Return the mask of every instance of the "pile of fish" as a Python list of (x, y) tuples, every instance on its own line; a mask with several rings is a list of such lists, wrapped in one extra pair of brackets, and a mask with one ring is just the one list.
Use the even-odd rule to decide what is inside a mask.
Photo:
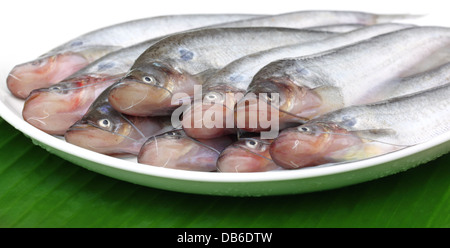
[(420, 26), (394, 21), (415, 18), (417, 16), (396, 14), (388, 15), (349, 11), (300, 11), (275, 15), (233, 14), (211, 14), (160, 16), (117, 24), (81, 35), (29, 62), (14, 67), (7, 78), (7, 87), (14, 96), (24, 100), (23, 117), (29, 124), (51, 135), (63, 136), (67, 142), (100, 153), (118, 157), (135, 156), (141, 164), (184, 170), (222, 172), (256, 172), (293, 169), (368, 158), (385, 154), (421, 143), (450, 131), (450, 28), (437, 26)]

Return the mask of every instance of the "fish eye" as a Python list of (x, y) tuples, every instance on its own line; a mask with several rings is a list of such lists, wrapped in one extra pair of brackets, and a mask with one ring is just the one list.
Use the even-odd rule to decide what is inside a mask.
[(211, 93), (207, 93), (205, 97), (208, 101), (214, 101), (221, 100), (221, 95), (217, 93), (213, 92), (209, 92)]
[(258, 142), (254, 140), (247, 140), (245, 143), (247, 147), (254, 149), (257, 148), (258, 144)]
[(55, 93), (64, 94), (68, 93), (67, 92), (67, 90), (64, 90), (62, 86), (58, 85), (56, 85), (51, 87), (50, 86), (49, 90)]
[(277, 95), (277, 93), (274, 93), (268, 92), (262, 95), (264, 96), (264, 97), (268, 103), (272, 103), (273, 101), (275, 104), (275, 100), (277, 100), (277, 98), (275, 98)]
[(111, 124), (110, 120), (106, 119), (102, 119), (98, 121), (98, 125), (103, 128), (108, 128), (108, 130), (111, 126)]
[(298, 127), (298, 130), (302, 132), (310, 132), (311, 130), (311, 128), (305, 126), (302, 126)]
[(181, 138), (181, 137), (178, 132), (174, 131), (170, 131), (172, 132), (168, 132), (165, 134), (171, 138), (177, 139)]
[(145, 76), (142, 78), (144, 82), (149, 83), (155, 83), (155, 81), (156, 81), (154, 77), (150, 76)]

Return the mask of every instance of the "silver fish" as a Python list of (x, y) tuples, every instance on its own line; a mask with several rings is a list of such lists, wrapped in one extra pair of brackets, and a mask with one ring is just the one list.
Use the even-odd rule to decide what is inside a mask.
[(328, 163), (347, 161), (367, 158), (380, 155), (425, 142), (440, 135), (450, 132), (450, 83), (412, 94), (371, 104), (351, 106), (325, 114), (300, 126), (283, 130), (271, 145), (270, 153), (273, 160), (282, 167), (291, 169)]
[[(241, 100), (242, 104), (246, 102), (256, 106), (259, 93), (266, 93), (268, 103), (273, 92), (279, 94), (279, 106), (271, 106), (280, 112), (279, 119), (280, 127), (290, 122), (302, 122), (328, 112), (347, 106), (366, 103), (374, 100), (370, 95), (381, 86), (388, 86), (389, 82), (421, 71), (411, 70), (416, 65), (433, 58), (433, 53), (447, 49), (450, 44), (450, 29), (442, 27), (413, 27), (381, 35), (344, 47), (336, 49), (321, 56), (301, 57), (276, 61), (269, 64), (263, 68), (256, 74), (248, 88), (248, 95)], [(253, 120), (256, 114), (248, 109), (256, 109), (253, 107), (242, 110), (247, 112), (241, 115)], [(260, 127), (252, 128), (247, 127), (243, 130), (257, 131)]]
[[(235, 104), (247, 89), (252, 80), (254, 75), (264, 66), (273, 61), (290, 57), (309, 55), (317, 53), (347, 45), (385, 33), (407, 28), (413, 26), (406, 24), (377, 24), (339, 35), (324, 40), (296, 44), (274, 48), (245, 56), (238, 59), (230, 63), (221, 69), (202, 84), (202, 92), (204, 92), (204, 97), (217, 103), (222, 103), (227, 108), (234, 109)], [(198, 127), (194, 128), (189, 119), (192, 118), (191, 111), (186, 111), (184, 116), (185, 130), (189, 136), (196, 138), (210, 138), (217, 135), (219, 136), (225, 133), (234, 133), (236, 129), (233, 127), (228, 130), (219, 129), (216, 124), (213, 130), (209, 130), (203, 125), (208, 125), (212, 120), (203, 119), (201, 128)], [(224, 113), (222, 120), (224, 121), (223, 127), (225, 127), (226, 121), (234, 118), (234, 112), (222, 110), (216, 114)], [(201, 110), (197, 106), (196, 111), (212, 111), (210, 104), (205, 103)], [(227, 113), (232, 115), (227, 116)]]
[(251, 19), (237, 23), (228, 23), (231, 25), (222, 25), (222, 27), (251, 27), (262, 26), (300, 28), (305, 28), (321, 26), (326, 26), (340, 24), (354, 24), (371, 25), (379, 23), (384, 23), (391, 22), (395, 20), (410, 19), (420, 17), (419, 15), (401, 14), (380, 14), (364, 12), (350, 11), (340, 11), (318, 10), (309, 10), (307, 11), (299, 11), (279, 14), (267, 17), (260, 17)]
[(228, 63), (242, 56), (276, 46), (323, 39), (336, 34), (334, 33), (284, 28), (262, 27), (254, 27), (252, 28), (215, 28), (186, 32), (168, 37), (159, 41), (144, 52), (136, 61), (124, 79), (111, 90), (110, 103), (117, 110), (126, 114), (142, 116), (147, 115), (167, 115), (180, 105), (172, 103), (180, 99), (193, 96), (194, 85), (203, 82), (205, 78)]
[(15, 66), (10, 73), (7, 79), (7, 85), (12, 94), (20, 98), (26, 98), (33, 89), (45, 88), (60, 81), (84, 67), (93, 61), (113, 51), (150, 39), (189, 29), (198, 28), (203, 26), (258, 17), (262, 15), (232, 14), (201, 14), (199, 15), (183, 15), (161, 16), (130, 21), (121, 23), (95, 30), (75, 38), (55, 48), (32, 61)]

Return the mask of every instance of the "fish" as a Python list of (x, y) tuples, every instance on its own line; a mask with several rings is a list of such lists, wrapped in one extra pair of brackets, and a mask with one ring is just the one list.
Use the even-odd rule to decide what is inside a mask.
[(374, 103), (350, 106), (325, 114), (309, 121), (302, 125), (285, 129), (279, 135), (272, 143), (270, 147), (270, 155), (277, 165), (287, 169), (292, 169), (352, 161), (369, 158), (382, 155), (426, 142), (438, 136), (448, 134), (450, 130), (450, 80), (448, 83), (440, 86)]
[[(209, 68), (200, 75), (193, 76), (180, 73), (179, 69), (185, 69), (184, 67), (180, 68), (172, 68), (157, 61), (152, 68), (148, 64), (153, 62), (150, 55), (151, 48), (138, 58), (132, 68), (129, 72), (128, 83), (124, 83), (117, 86), (117, 92), (112, 92), (110, 102), (117, 110), (127, 114), (136, 115), (160, 115), (172, 111), (174, 107), (169, 107), (168, 97), (174, 94), (173, 89), (169, 88), (156, 80), (149, 72), (160, 74), (170, 73), (170, 80), (175, 80), (175, 76), (182, 76), (192, 83), (198, 82), (196, 80), (202, 81), (219, 66), (218, 61), (213, 61), (215, 68)], [(389, 22), (393, 20), (415, 18), (419, 16), (404, 14), (392, 14), (382, 15), (373, 13), (349, 11), (298, 11), (296, 12), (284, 13), (277, 15), (256, 18), (240, 21), (230, 22), (209, 27), (210, 29), (219, 28), (234, 28), (239, 27), (243, 28), (254, 27), (265, 27), (304, 28), (309, 28), (341, 24), (356, 24), (369, 25), (379, 23)], [(188, 48), (182, 47), (177, 47), (174, 52), (173, 58), (186, 62), (192, 60), (194, 55), (198, 57), (196, 53)], [(186, 93), (189, 97), (192, 93), (192, 87), (185, 88), (181, 87), (178, 91)], [(148, 94), (145, 93), (149, 87), (143, 87), (143, 84), (150, 84), (154, 86), (155, 90)], [(159, 108), (164, 105), (161, 110), (155, 111), (155, 104)], [(221, 48), (228, 47), (230, 43), (222, 44)], [(130, 95), (138, 95), (138, 101)], [(169, 43), (179, 42), (174, 38)], [(173, 102), (180, 102), (180, 99), (173, 99)], [(236, 40), (232, 43), (237, 46)], [(222, 51), (221, 57), (226, 54)], [(284, 45), (281, 41), (278, 45)], [(198, 74), (199, 70), (194, 72)], [(150, 75), (149, 77), (143, 75)]]
[(109, 26), (92, 31), (72, 39), (52, 49), (46, 53), (31, 61), (16, 65), (10, 72), (7, 78), (7, 86), (10, 92), (15, 96), (24, 100), (33, 89), (44, 88), (50, 87), (53, 84), (57, 83), (86, 66), (93, 61), (109, 53), (138, 43), (143, 41), (177, 32), (209, 25), (258, 17), (263, 15), (251, 14), (201, 14), (193, 15), (173, 15), (159, 16), (129, 21)]
[[(228, 64), (206, 80), (202, 85), (203, 98), (213, 101), (218, 104), (211, 105), (208, 100), (201, 103), (194, 103), (192, 108), (184, 112), (182, 124), (185, 131), (189, 136), (196, 138), (210, 138), (228, 134), (235, 133), (237, 129), (234, 123), (234, 107), (237, 101), (243, 96), (252, 80), (254, 75), (264, 66), (273, 61), (285, 58), (315, 54), (347, 45), (382, 34), (411, 27), (413, 25), (405, 24), (388, 23), (386, 24), (377, 24), (352, 31), (319, 41), (306, 42), (273, 48), (248, 55), (237, 59)], [(202, 119), (200, 125), (194, 126), (197, 121), (192, 122), (191, 118), (195, 118), (194, 111), (199, 111), (203, 113), (206, 111), (215, 111), (217, 115), (223, 114), (223, 123), (211, 124), (218, 119), (212, 120)], [(227, 122), (231, 120), (232, 125), (227, 126)], [(232, 111), (225, 111), (230, 108)], [(205, 127), (210, 126), (214, 128)]]
[(278, 170), (282, 170), (283, 168), (275, 164), (270, 155), (269, 150), (270, 145), (273, 140), (263, 140), (255, 136), (256, 137), (242, 138), (225, 148), (221, 153), (217, 161), (217, 168), (219, 172), (233, 172), (237, 173), (252, 172), (261, 172)]
[(380, 14), (367, 12), (353, 11), (319, 10), (307, 10), (303, 11), (298, 11), (283, 13), (276, 15), (259, 17), (241, 21), (239, 23), (235, 22), (231, 22), (220, 26), (223, 27), (255, 27), (259, 26), (272, 27), (304, 28), (349, 24), (371, 25), (381, 23), (387, 23), (398, 20), (413, 19), (420, 18), (422, 15), (406, 14)]
[(214, 139), (194, 139), (186, 135), (182, 129), (175, 129), (164, 133), (150, 137), (142, 147), (137, 158), (139, 163), (160, 167), (183, 170), (211, 172), (217, 171), (216, 163), (220, 153), (226, 147), (231, 144), (234, 140), (232, 136), (225, 136)]
[(167, 131), (173, 129), (170, 118), (166, 117), (141, 117), (124, 115), (112, 108), (108, 101), (108, 88), (99, 95), (99, 96), (89, 108), (85, 115), (75, 123), (65, 132), (64, 137), (67, 142), (99, 153), (114, 156), (118, 156), (137, 155), (145, 142), (150, 137)]
[(320, 40), (337, 34), (334, 33), (286, 28), (266, 27), (253, 27), (251, 28), (211, 28), (172, 35), (159, 41), (147, 49), (135, 62), (127, 74), (110, 92), (109, 100), (111, 105), (117, 110), (125, 114), (140, 116), (156, 116), (170, 114), (185, 101), (190, 101), (193, 95), (194, 85), (200, 85), (208, 76), (228, 63), (242, 56), (276, 46), (291, 44), (296, 42)]
[(22, 112), (23, 119), (35, 127), (51, 135), (64, 135), (67, 129), (77, 121), (81, 119), (91, 105), (104, 90), (120, 80), (131, 67), (137, 57), (151, 45), (157, 42), (160, 38), (155, 38), (110, 53), (96, 60), (77, 72), (62, 81), (47, 88), (34, 89), (25, 100)]
[[(348, 106), (382, 100), (373, 98), (374, 90), (383, 87), (389, 87), (389, 82), (418, 73), (422, 72), (439, 65), (446, 61), (433, 61), (435, 53), (448, 50), (450, 43), (450, 29), (443, 27), (412, 27), (381, 35), (314, 56), (306, 56), (279, 60), (272, 62), (265, 66), (256, 73), (248, 87), (246, 94), (236, 105), (235, 112), (246, 118), (240, 126), (242, 130), (255, 132), (265, 130), (257, 123), (259, 95), (263, 103), (269, 106), (268, 113), (279, 113), (278, 118), (279, 128), (289, 127), (293, 123), (304, 123), (313, 118), (334, 110)], [(417, 64), (427, 64), (428, 67), (417, 68)], [(274, 99), (276, 104), (272, 104)]]
[[(24, 107), (22, 113), (23, 118), (32, 125), (43, 131), (53, 135), (64, 135), (65, 131), (85, 114), (87, 109), (103, 90), (123, 77), (133, 64), (136, 59), (149, 47), (166, 36), (152, 39), (114, 51), (92, 62), (85, 67), (66, 78), (62, 81), (49, 87), (37, 89), (33, 90), (25, 101)], [(342, 28), (340, 25), (318, 27), (322, 30)], [(357, 28), (362, 26), (345, 24), (344, 28)], [(94, 93), (85, 93), (90, 90)], [(239, 21), (234, 23), (241, 23)]]

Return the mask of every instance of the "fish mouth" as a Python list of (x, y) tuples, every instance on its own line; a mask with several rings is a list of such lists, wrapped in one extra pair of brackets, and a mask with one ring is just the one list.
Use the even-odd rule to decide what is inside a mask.
[(84, 104), (81, 99), (84, 97), (80, 95), (76, 96), (56, 94), (45, 89), (39, 89), (32, 91), (25, 101), (22, 112), (22, 116), (24, 120), (33, 126), (51, 135), (64, 135), (65, 131), (82, 117), (89, 107), (89, 104)]
[(171, 109), (171, 99), (173, 95), (171, 91), (165, 87), (141, 83), (141, 82), (131, 79), (126, 79), (126, 78), (119, 83), (111, 88), (108, 99), (112, 107), (118, 111), (125, 114), (137, 116), (143, 116), (160, 115), (170, 113), (169, 109)]
[(280, 110), (279, 106), (267, 100), (267, 98), (260, 97), (260, 95), (250, 94), (246, 94), (243, 98), (239, 100), (235, 106), (234, 111), (235, 118), (236, 122), (236, 127), (242, 130), (250, 132), (259, 132), (269, 130), (274, 122), (279, 122), (280, 116)]
[(270, 154), (275, 163), (282, 167), (286, 169), (296, 169), (311, 166), (317, 165), (323, 162), (322, 160), (321, 153), (319, 147), (320, 144), (305, 142), (308, 138), (306, 134), (302, 134), (294, 131), (292, 132), (282, 132), (272, 143), (270, 147)]
[(71, 126), (65, 133), (64, 137), (67, 142), (96, 152), (109, 155), (128, 154), (137, 154), (139, 151), (138, 147), (143, 144), (138, 140), (126, 135), (126, 130), (122, 133), (115, 132), (103, 129), (95, 124), (82, 121), (79, 121)]
[(323, 124), (319, 123), (318, 125), (314, 126), (303, 125), (295, 128), (290, 128), (283, 131), (280, 134), (272, 143), (270, 147), (270, 154), (272, 158), (278, 165), (288, 169), (294, 169), (318, 165), (330, 162), (335, 162), (340, 158), (344, 159), (348, 155), (345, 151), (354, 147), (362, 146), (363, 142), (360, 138), (355, 135), (350, 133), (344, 129), (334, 125)]
[(21, 64), (14, 67), (10, 72), (7, 78), (7, 87), (13, 95), (21, 99), (25, 99), (33, 89), (46, 88), (54, 84), (59, 82), (77, 71), (88, 65), (89, 61), (81, 55), (74, 53), (63, 53), (50, 56), (41, 57), (33, 61)]
[(234, 104), (230, 102), (218, 103), (198, 102), (193, 103), (183, 114), (183, 118), (181, 122), (183, 129), (188, 136), (201, 139), (208, 139), (220, 137), (225, 135), (232, 134), (236, 132), (234, 117)]
[(217, 167), (218, 171), (223, 172), (232, 172), (236, 173), (249, 172), (260, 172), (274, 170), (279, 168), (270, 157), (264, 154), (260, 154), (244, 147), (242, 145), (238, 145), (234, 144), (226, 148), (221, 154), (218, 159), (217, 163)]
[(142, 147), (138, 156), (138, 162), (141, 163), (154, 166), (175, 169), (198, 171), (216, 171), (216, 160), (219, 155), (219, 151), (185, 135), (173, 135), (177, 137), (170, 137), (166, 136), (151, 137)]

